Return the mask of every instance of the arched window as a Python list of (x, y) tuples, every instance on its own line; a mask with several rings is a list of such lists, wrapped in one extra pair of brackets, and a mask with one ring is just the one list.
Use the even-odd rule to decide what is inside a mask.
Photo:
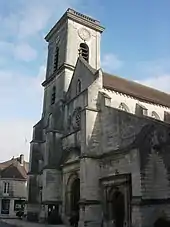
[(85, 43), (81, 43), (80, 46), (79, 50), (79, 54), (88, 62), (89, 58), (89, 48), (87, 44)]
[(51, 101), (51, 105), (53, 105), (55, 103), (56, 93), (56, 87), (54, 85), (52, 89)]
[(130, 112), (128, 107), (125, 103), (121, 103), (119, 106), (119, 109), (125, 111), (126, 112)]
[(50, 113), (47, 120), (47, 124), (48, 128), (51, 128), (52, 126), (52, 114)]
[(160, 120), (160, 118), (158, 114), (154, 111), (152, 111), (152, 115), (151, 116), (156, 119), (159, 120)]
[(77, 96), (81, 91), (81, 81), (78, 79), (77, 83), (76, 92)]
[(59, 54), (59, 50), (58, 46), (56, 46), (54, 60), (54, 73), (58, 68), (58, 64)]

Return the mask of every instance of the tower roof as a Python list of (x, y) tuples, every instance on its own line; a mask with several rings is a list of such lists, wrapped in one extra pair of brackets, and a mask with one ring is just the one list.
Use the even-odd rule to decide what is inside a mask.
[(51, 37), (60, 26), (68, 19), (74, 20), (76, 22), (86, 26), (92, 29), (96, 30), (103, 33), (104, 27), (101, 26), (99, 21), (90, 17), (80, 13), (74, 10), (75, 9), (68, 8), (66, 12), (64, 14), (59, 20), (53, 27), (47, 35), (46, 34), (45, 40), (48, 42)]

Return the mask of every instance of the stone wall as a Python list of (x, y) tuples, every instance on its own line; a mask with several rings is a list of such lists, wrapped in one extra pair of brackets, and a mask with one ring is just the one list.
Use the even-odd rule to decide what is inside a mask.
[(160, 120), (162, 121), (166, 120), (164, 118), (164, 113), (167, 112), (165, 111), (170, 112), (170, 108), (165, 107), (163, 106), (157, 105), (150, 103), (142, 101), (140, 101), (128, 95), (119, 93), (119, 92), (114, 91), (106, 89), (103, 89), (103, 93), (104, 92), (108, 95), (109, 95), (111, 99), (111, 103), (110, 104), (112, 108), (119, 108), (121, 103), (123, 103), (127, 106), (130, 113), (135, 114), (136, 108), (136, 104), (140, 105), (146, 108), (147, 110), (147, 115), (150, 117), (154, 118), (153, 113), (153, 111), (156, 112)]
[(132, 219), (133, 226), (152, 226), (158, 217), (161, 216), (161, 212), (165, 213), (168, 219), (170, 211), (169, 207), (170, 201), (169, 167), (170, 154), (169, 156), (170, 144), (170, 128), (168, 124), (146, 117), (138, 117), (134, 115), (108, 107), (104, 105), (101, 115), (102, 131), (103, 158), (101, 162), (101, 175), (106, 176), (112, 175), (117, 170), (118, 174), (131, 173), (132, 179), (132, 201), (137, 197), (141, 202), (137, 204), (132, 202)]
[(46, 203), (48, 204), (50, 202), (61, 202), (62, 183), (61, 172), (56, 170), (57, 169), (45, 169), (43, 172), (43, 185), (42, 198), (42, 202), (46, 204)]
[[(25, 199), (27, 199), (27, 184), (26, 180), (20, 180), (14, 179), (16, 180), (8, 179), (3, 179), (1, 180), (0, 181), (0, 196), (3, 197), (4, 183), (7, 182), (9, 183), (9, 198), (10, 196), (13, 197), (19, 197)], [(7, 194), (6, 196), (8, 197)]]

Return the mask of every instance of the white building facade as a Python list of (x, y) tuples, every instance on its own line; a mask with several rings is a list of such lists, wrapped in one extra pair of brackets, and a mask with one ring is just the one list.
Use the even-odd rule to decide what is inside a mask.
[(3, 163), (0, 163), (0, 217), (3, 218), (16, 218), (16, 215), (17, 211), (22, 210), (24, 211), (26, 202), (27, 202), (27, 194), (28, 196), (27, 187), (27, 167), (28, 163), (25, 162), (23, 158), (23, 154), (18, 158), (12, 159)]

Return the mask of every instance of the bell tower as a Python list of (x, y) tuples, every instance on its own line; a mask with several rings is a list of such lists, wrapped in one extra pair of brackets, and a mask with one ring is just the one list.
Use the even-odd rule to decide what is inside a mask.
[(77, 12), (72, 9), (68, 9), (65, 13), (50, 31), (45, 38), (48, 43), (48, 56), (47, 65), (46, 78), (42, 85), (43, 85), (45, 89), (44, 94), (44, 102), (43, 113), (48, 112), (49, 106), (53, 104), (59, 100), (63, 98), (64, 94), (67, 92), (73, 73), (79, 55), (81, 55), (93, 68), (98, 69), (100, 68), (100, 40), (101, 34), (104, 29), (100, 24), (100, 22), (96, 20)]

